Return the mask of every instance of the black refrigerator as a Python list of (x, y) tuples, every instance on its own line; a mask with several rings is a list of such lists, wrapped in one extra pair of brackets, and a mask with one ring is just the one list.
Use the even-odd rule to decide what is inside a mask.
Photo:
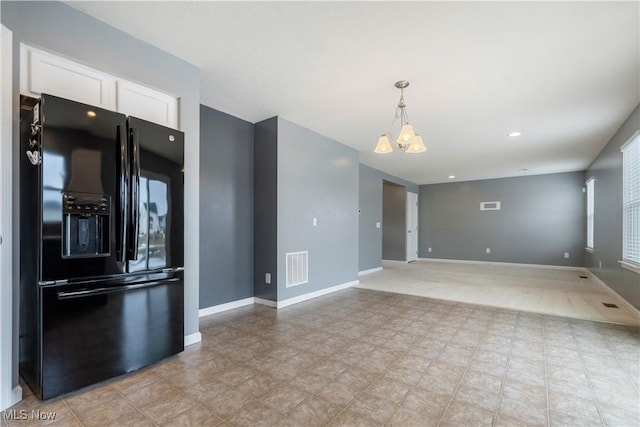
[(154, 363), (184, 350), (183, 268), (184, 264), (184, 136), (182, 132), (118, 113), (44, 94), (39, 99), (21, 98), (20, 139), (20, 374), (38, 398), (47, 399)]

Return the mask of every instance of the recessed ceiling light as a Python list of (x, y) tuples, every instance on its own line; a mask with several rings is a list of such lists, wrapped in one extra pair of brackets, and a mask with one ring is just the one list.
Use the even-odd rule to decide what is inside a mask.
[(87, 112), (87, 116), (91, 118), (92, 118), (96, 117), (96, 113), (94, 111), (90, 110), (88, 111)]
[(455, 175), (451, 175), (447, 177), (450, 179), (454, 179), (455, 177)]
[(507, 135), (510, 137), (517, 137), (522, 135), (522, 133), (517, 131), (514, 131), (510, 133)]

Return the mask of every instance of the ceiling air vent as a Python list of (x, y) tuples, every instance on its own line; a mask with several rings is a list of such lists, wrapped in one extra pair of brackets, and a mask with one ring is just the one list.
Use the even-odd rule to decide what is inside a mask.
[(308, 251), (304, 251), (300, 252), (286, 253), (286, 287), (290, 287), (308, 283)]
[(604, 302), (602, 303), (605, 307), (610, 308), (619, 308), (616, 304), (608, 303), (604, 303)]

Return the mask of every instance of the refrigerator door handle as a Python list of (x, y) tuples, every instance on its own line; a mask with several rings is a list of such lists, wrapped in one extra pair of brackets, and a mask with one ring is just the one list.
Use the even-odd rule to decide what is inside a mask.
[(117, 232), (117, 260), (124, 263), (127, 259), (127, 236), (129, 225), (129, 220), (128, 216), (129, 208), (129, 195), (130, 179), (128, 147), (126, 131), (122, 126), (117, 126), (117, 135), (119, 147), (118, 153), (120, 157), (119, 162), (120, 168), (118, 172), (119, 190), (120, 190), (118, 210), (117, 215), (118, 215), (120, 228)]
[(167, 279), (137, 284), (113, 287), (106, 287), (87, 290), (83, 290), (67, 292), (61, 291), (57, 292), (58, 300), (74, 299), (93, 296), (103, 295), (147, 288), (179, 281), (183, 279), (180, 278), (171, 278)]
[(130, 221), (130, 236), (128, 260), (137, 260), (138, 256), (139, 215), (140, 189), (140, 159), (138, 133), (137, 128), (130, 128), (130, 148), (131, 170), (130, 188), (131, 194)]

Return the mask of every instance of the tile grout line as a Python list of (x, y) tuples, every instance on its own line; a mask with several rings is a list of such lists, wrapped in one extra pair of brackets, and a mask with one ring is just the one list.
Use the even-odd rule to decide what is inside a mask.
[[(549, 416), (549, 410), (550, 408), (548, 404), (548, 393), (547, 384), (545, 384), (545, 390), (547, 393), (547, 397), (546, 395), (547, 401), (547, 413)], [(545, 351), (544, 357), (545, 369), (545, 377), (547, 377), (547, 373), (546, 358), (546, 350)], [(342, 413), (351, 406), (353, 402), (352, 402), (338, 414)], [(353, 400), (354, 400), (368, 390), (368, 388), (362, 392), (357, 395)], [(387, 368), (376, 380), (379, 378), (384, 376), (388, 370)], [(401, 404), (402, 400), (401, 398), (400, 403), (396, 404), (396, 409), (394, 413), (396, 412), (398, 407)], [(546, 340), (543, 339), (543, 344), (545, 348), (546, 349)], [(548, 415), (547, 420), (547, 424), (551, 423), (550, 422), (550, 418)], [(407, 351), (405, 351), (398, 357), (402, 357), (403, 354), (407, 354)], [(511, 345), (511, 350), (512, 350), (513, 346), (513, 341)], [(414, 385), (410, 390), (415, 389)], [(511, 352), (510, 350), (510, 356), (512, 353), (512, 351)], [(541, 328), (544, 329), (544, 326)], [(551, 317), (555, 317), (557, 316), (553, 316)], [(513, 338), (513, 333), (512, 336)], [(502, 386), (501, 389), (502, 391)], [(405, 395), (406, 397), (406, 392)]]
[[(252, 396), (249, 396), (250, 401), (235, 411), (231, 412), (227, 417), (223, 417), (211, 410), (203, 404), (197, 400), (192, 398), (188, 395), (178, 389), (179, 392), (202, 408), (211, 413), (215, 416), (223, 421), (223, 422), (232, 426), (234, 425), (228, 420), (246, 408), (249, 404), (254, 403), (259, 403), (268, 407), (279, 413), (281, 415), (288, 416), (281, 411), (277, 409), (272, 407)], [(228, 390), (236, 390), (238, 385), (230, 385), (227, 383), (223, 383), (229, 387)], [(244, 381), (251, 379), (256, 375), (253, 375)], [(240, 364), (245, 365), (245, 362), (237, 362)], [(226, 392), (222, 392), (215, 396), (218, 396)]]
[(492, 422), (492, 426), (496, 426), (498, 416), (500, 407), (502, 402), (502, 398), (504, 386), (506, 382), (508, 373), (510, 368), (509, 367), (510, 362), (514, 344), (515, 337), (518, 326), (517, 322), (520, 319), (520, 315), (518, 315), (518, 319), (515, 326), (511, 337), (511, 341), (509, 351), (507, 355), (506, 366), (505, 372), (504, 372), (498, 395), (498, 403), (495, 410)]
[[(588, 372), (586, 363), (583, 356), (583, 352), (576, 340), (575, 334), (572, 326), (572, 336), (576, 344), (584, 372), (591, 391), (595, 400), (596, 405), (596, 409), (600, 418), (601, 426), (605, 427), (605, 423), (601, 408), (600, 407), (600, 403), (594, 388)], [(606, 344), (610, 347), (608, 340)]]
[(543, 349), (543, 357), (545, 376), (545, 386), (546, 408), (546, 423), (547, 427), (550, 427), (551, 423), (550, 409), (549, 386), (549, 374), (547, 358), (547, 343), (546, 324), (545, 320), (549, 317), (545, 314), (542, 319), (542, 327)]
[[(110, 387), (114, 390), (125, 400), (135, 408), (135, 409), (155, 426), (156, 426), (160, 425), (157, 423), (140, 410), (136, 405), (132, 402), (118, 389), (117, 388), (110, 385)], [(172, 388), (173, 386), (169, 384)], [(159, 378), (162, 379), (162, 377)]]
[[(77, 415), (67, 403), (65, 399), (63, 398), (61, 399), (63, 403), (71, 413), (72, 415), (76, 420), (79, 424), (80, 426), (84, 427), (84, 425), (78, 417)], [(8, 426), (8, 423), (7, 424)]]
[[(334, 404), (330, 402), (318, 395), (319, 392), (323, 390), (326, 386), (321, 389), (317, 392), (311, 393), (296, 386), (292, 384), (287, 380), (278, 380), (290, 386), (300, 390), (307, 395), (311, 397), (319, 399), (330, 404)], [(263, 402), (257, 398), (251, 398), (261, 404), (265, 405), (279, 413), (281, 415), (287, 418), (293, 419), (295, 421), (300, 422), (302, 421), (293, 417), (285, 412), (271, 406)], [(305, 371), (310, 370), (318, 365), (326, 359), (332, 358), (328, 355), (322, 355), (320, 359), (312, 364), (296, 373), (296, 375)], [(307, 400), (308, 396), (306, 396), (303, 400), (297, 404), (292, 408), (288, 411), (292, 411), (305, 401)], [(310, 352), (306, 349), (302, 348), (301, 351)], [(352, 365), (344, 363), (350, 367)], [(233, 415), (234, 415), (240, 411), (236, 411)], [(338, 376), (342, 375), (343, 371)], [(268, 375), (272, 376), (269, 372)], [(227, 422), (226, 418), (224, 422)], [(268, 392), (264, 394), (265, 396)]]
[[(169, 382), (161, 375), (153, 373), (158, 376), (160, 381), (164, 382), (168, 386), (180, 394), (187, 399), (203, 409), (226, 423), (230, 424), (227, 420), (205, 406), (199, 401), (193, 398), (185, 393), (180, 389)], [(145, 414), (118, 389), (114, 387), (112, 387), (128, 402), (139, 412), (149, 420), (155, 427), (160, 425), (154, 421)], [(188, 411), (188, 410), (180, 413), (166, 422), (171, 421), (184, 413)], [(230, 416), (234, 415), (248, 405), (248, 404), (241, 408), (231, 414)], [(235, 389), (235, 386), (229, 386), (229, 389)], [(253, 400), (257, 400), (252, 397), (251, 398)]]
[[(328, 401), (317, 393), (323, 390), (326, 386), (319, 391), (314, 393), (312, 393), (305, 391), (283, 379), (278, 379), (280, 382), (300, 390), (310, 396), (335, 405), (335, 403)], [(299, 420), (289, 415), (285, 412), (268, 404), (263, 402), (258, 398), (251, 397), (251, 400), (266, 406), (283, 416), (298, 421)], [(324, 361), (331, 358), (331, 355), (320, 355), (320, 359), (314, 363), (303, 369), (299, 372), (307, 371), (310, 370)], [(349, 407), (352, 403), (354, 401), (368, 389), (368, 387), (360, 392), (335, 416), (330, 420), (325, 425), (330, 423)], [(231, 424), (228, 420), (231, 417), (235, 415), (248, 405), (244, 405), (243, 407), (232, 413), (229, 417), (225, 418), (220, 417), (224, 422)], [(375, 378), (372, 382), (376, 381), (384, 375), (385, 370), (379, 377)], [(307, 397), (291, 409), (292, 410), (307, 399)], [(351, 368), (354, 368), (352, 364), (344, 363)], [(273, 377), (270, 373), (259, 371), (265, 374), (269, 375)], [(309, 350), (303, 349), (301, 351), (307, 351)]]
[[(272, 409), (280, 415), (289, 418), (293, 418), (282, 411), (262, 401), (258, 398), (253, 396), (249, 396), (249, 402), (231, 413), (224, 418), (208, 408), (202, 403), (179, 390), (178, 391), (204, 409), (223, 421), (225, 424), (234, 425), (228, 420), (240, 412), (252, 403), (258, 403)], [(260, 374), (267, 375), (277, 379), (280, 383), (284, 383), (293, 386), (286, 381), (275, 377), (271, 374), (246, 364), (246, 360), (242, 359), (241, 361), (236, 361), (237, 364), (247, 367), (259, 373), (253, 375), (246, 379), (235, 385), (231, 385), (227, 383), (223, 383), (229, 387), (228, 390), (237, 390), (237, 386), (241, 383), (249, 380)], [(243, 331), (242, 329), (237, 329), (245, 334), (249, 334), (261, 338), (260, 336), (252, 332)], [(319, 361), (309, 366), (309, 368), (315, 366)], [(262, 395), (265, 395), (269, 392), (266, 392)], [(223, 394), (223, 392), (215, 396)], [(283, 360), (277, 359), (281, 362)]]
[(636, 390), (636, 392), (640, 393), (640, 388), (635, 381), (634, 381), (632, 376), (627, 369), (618, 356), (618, 351), (614, 351), (610, 341), (608, 338), (606, 334), (605, 333), (604, 337), (609, 347), (612, 351), (613, 354), (620, 366), (621, 367)]
[[(228, 420), (239, 413), (251, 403), (258, 403), (265, 406), (283, 416), (288, 418), (292, 418), (283, 411), (268, 404), (259, 399), (260, 397), (248, 396), (250, 400), (249, 402), (238, 409), (230, 413), (227, 417), (223, 417), (210, 410), (198, 401), (193, 400), (208, 411), (211, 412), (226, 423), (232, 425), (234, 425)], [(258, 375), (267, 375), (275, 379), (280, 383), (284, 383), (293, 387), (295, 387), (283, 379), (277, 378), (269, 372), (256, 368), (246, 364), (246, 360), (242, 359), (236, 363), (247, 367), (257, 372), (258, 373), (240, 382), (248, 381)], [(245, 334), (249, 334), (257, 337), (258, 338), (263, 338), (253, 332), (249, 331), (248, 332), (238, 328), (239, 331)], [(225, 385), (229, 386), (229, 390), (236, 390), (239, 384), (231, 385), (224, 383)], [(319, 361), (302, 370), (309, 369), (319, 363)], [(282, 359), (276, 358), (280, 362), (284, 362)], [(301, 351), (298, 348), (295, 354)], [(266, 395), (269, 391), (260, 396)], [(313, 396), (315, 394), (307, 393)]]
[[(439, 427), (441, 426), (452, 403), (458, 391), (463, 380), (467, 373), (480, 346), (480, 344), (477, 344), (463, 373), (460, 378), (460, 379), (454, 390), (448, 403), (444, 410), (442, 415), (437, 425)], [(487, 335), (487, 331), (495, 322), (495, 318), (496, 312), (494, 311), (493, 315), (487, 329), (483, 333), (479, 342), (483, 341)]]
[[(296, 316), (301, 314), (295, 312), (292, 320), (295, 327), (287, 329), (287, 333), (292, 333), (293, 339), (290, 336), (286, 341), (275, 340), (278, 348), (282, 347), (291, 348), (292, 350), (298, 348), (294, 344), (296, 339), (303, 336), (305, 331), (322, 331), (324, 326), (333, 326), (330, 333), (335, 337), (348, 340), (356, 340), (359, 338), (349, 337), (346, 335), (340, 335), (338, 326), (348, 327), (346, 320), (348, 316), (344, 315), (345, 309), (336, 309), (331, 312), (330, 317), (332, 320), (317, 327), (306, 327), (305, 325), (314, 320), (321, 317), (314, 309), (310, 313), (313, 315), (303, 321), (295, 321)], [(330, 419), (328, 424), (335, 421), (338, 416), (354, 406), (354, 402), (364, 394), (371, 390), (373, 384), (390, 373), (390, 371), (394, 369), (401, 358), (411, 353), (411, 346), (398, 341), (394, 346), (392, 342), (387, 345), (384, 344), (380, 345), (388, 351), (397, 351), (397, 355), (388, 361), (381, 364), (382, 369), (377, 376), (375, 372), (371, 372), (372, 376), (368, 384), (359, 391), (354, 398), (347, 403), (346, 406), (340, 405), (335, 405), (338, 407), (343, 406), (336, 416)], [(207, 412), (215, 416), (215, 418), (228, 424), (228, 419), (236, 415), (257, 402), (264, 406), (272, 409), (282, 417), (287, 417), (287, 419), (280, 418), (279, 423), (290, 419), (299, 422), (297, 418), (292, 417), (286, 414), (290, 412), (299, 405), (294, 406), (292, 409), (287, 409), (287, 413), (283, 412), (267, 404), (262, 401), (247, 394), (248, 398), (246, 404), (226, 418), (222, 418), (199, 401), (187, 394), (191, 390), (187, 387), (179, 388), (166, 380), (167, 377), (154, 373), (160, 380), (179, 393), (187, 398), (189, 402), (196, 403), (196, 406), (204, 408)], [(554, 318), (560, 316), (547, 315), (541, 316), (542, 322), (541, 328), (542, 338), (542, 353), (544, 365), (545, 390), (547, 419), (546, 424), (547, 426), (551, 425), (550, 414), (550, 399), (549, 376), (551, 372), (549, 368), (553, 369), (555, 361), (551, 359), (547, 360), (550, 356), (547, 352), (551, 350), (547, 347), (553, 346), (554, 341), (547, 342), (547, 338), (553, 338), (548, 335), (553, 331), (553, 324), (545, 325), (544, 318)], [(465, 377), (471, 370), (476, 356), (481, 352), (484, 341), (490, 333), (487, 329), (498, 324), (502, 324), (501, 321), (507, 319), (498, 319), (496, 313), (494, 312), (483, 333), (481, 333), (469, 357), (470, 362), (468, 362), (466, 367), (462, 373), (458, 382), (448, 402), (440, 419), (439, 424), (443, 424), (447, 413), (455, 398), (456, 394), (462, 386)], [(389, 408), (394, 408), (390, 415), (383, 424), (389, 425), (390, 421), (398, 411), (400, 407), (407, 399), (408, 394), (415, 390), (420, 381), (425, 377), (432, 362), (442, 355), (446, 348), (454, 348), (457, 341), (453, 339), (454, 334), (463, 330), (462, 326), (457, 326), (452, 335), (451, 333), (448, 340), (438, 351), (435, 357), (431, 356), (427, 368), (420, 369), (423, 373), (419, 375), (420, 379), (411, 386), (408, 389), (399, 399), (397, 403), (390, 402)], [(519, 353), (515, 352), (515, 339), (518, 329), (518, 323), (517, 320), (515, 326), (511, 333), (511, 341), (507, 357), (507, 369), (504, 374), (498, 395), (498, 405), (493, 418), (492, 423), (495, 427), (497, 423), (497, 415), (502, 404), (503, 395), (505, 388), (506, 378), (509, 372), (509, 364)], [(583, 387), (584, 391), (589, 390), (593, 393), (596, 406), (602, 425), (604, 425), (603, 411), (606, 407), (603, 402), (602, 406), (595, 393), (595, 384), (596, 376), (599, 371), (593, 374), (594, 377), (592, 382), (591, 375), (586, 372), (588, 359), (586, 357), (590, 354), (589, 347), (585, 347), (585, 351), (581, 351), (578, 345), (578, 350), (582, 365), (587, 375), (589, 388)], [(296, 375), (315, 366), (325, 360), (332, 359), (336, 360), (344, 349), (348, 347), (348, 343), (344, 345), (334, 348), (336, 344), (332, 342), (330, 347), (325, 348), (324, 350), (333, 349), (334, 353), (327, 355), (316, 354), (319, 358), (317, 362), (312, 364), (307, 367), (297, 371)], [(628, 360), (626, 359), (621, 359), (616, 351), (613, 351), (615, 341), (611, 341), (603, 329), (600, 333), (609, 347), (618, 363), (623, 370), (625, 376), (629, 379), (631, 370), (622, 365), (621, 360)], [(253, 358), (237, 358), (233, 357), (234, 363), (253, 369), (253, 374), (249, 379), (267, 372), (253, 368), (252, 362)], [(571, 329), (571, 338), (573, 342), (577, 344), (578, 340), (584, 339), (586, 344), (589, 345), (588, 341), (586, 341), (589, 337), (580, 333), (581, 329), (577, 329), (571, 321), (567, 326)], [(308, 397), (312, 396), (327, 402), (327, 400), (319, 396), (317, 391), (310, 393), (303, 389), (291, 383), (293, 377), (290, 378), (288, 373), (286, 379), (278, 379), (278, 381), (301, 390)], [(247, 325), (251, 324), (254, 320), (241, 320), (243, 323), (238, 324), (237, 331), (242, 333), (251, 335), (260, 338), (260, 335), (252, 332), (244, 327), (245, 323)], [(118, 389), (112, 383), (108, 386), (116, 390), (117, 393), (133, 406), (147, 419), (154, 425), (158, 425), (148, 417), (135, 405)], [(251, 340), (245, 340), (240, 337), (235, 337), (233, 340), (234, 346), (240, 348), (243, 343), (249, 345)], [(402, 335), (401, 327), (403, 326), (400, 322), (393, 325), (392, 329), (397, 331), (390, 336)], [(70, 407), (66, 400), (62, 399), (63, 403), (71, 412), (74, 418), (78, 421), (79, 425), (83, 425), (76, 414)], [(238, 390), (239, 386), (241, 382), (231, 386), (225, 382), (228, 390)], [(343, 363), (350, 368), (359, 368), (362, 364)], [(356, 307), (355, 313), (365, 313), (369, 310)], [(393, 307), (400, 310), (403, 308), (403, 304), (393, 304)], [(312, 352), (305, 347), (296, 351), (310, 353)], [(185, 413), (185, 411), (179, 413), (173, 418), (166, 423), (168, 423)], [(8, 420), (2, 420), (1, 426), (9, 426)], [(430, 312), (434, 313), (431, 307), (423, 311), (426, 313)], [(335, 379), (328, 379), (331, 381), (327, 384), (338, 383)], [(519, 310), (505, 309), (511, 312), (519, 313)], [(470, 313), (464, 315), (465, 319), (470, 319)], [(438, 319), (441, 319), (445, 314), (439, 313)], [(619, 343), (625, 344), (622, 335)], [(189, 365), (197, 368), (197, 362)], [(632, 381), (633, 387), (637, 390), (637, 385)], [(281, 362), (286, 362), (286, 359), (277, 359)], [(430, 336), (425, 333), (422, 337)], [(462, 305), (471, 305), (464, 303), (459, 303)], [(362, 334), (369, 334), (368, 330)], [(362, 341), (361, 342), (372, 345), (368, 342)], [(620, 355), (627, 354), (621, 351)], [(278, 328), (272, 328), (274, 332)], [(539, 349), (535, 353), (540, 354)], [(219, 354), (229, 357), (227, 354)], [(486, 308), (493, 308), (486, 306), (482, 306)], [(413, 342), (418, 342), (420, 338)], [(576, 323), (585, 321), (577, 321)], [(615, 338), (611, 335), (611, 339)], [(403, 350), (402, 346), (406, 346)], [(457, 365), (461, 367), (465, 365)], [(631, 365), (625, 365), (628, 367)]]
[[(387, 426), (389, 421), (399, 409), (408, 394), (415, 390), (419, 382), (427, 375), (428, 367), (421, 376), (419, 380), (412, 385), (408, 391), (407, 391), (396, 405), (393, 412), (390, 415), (385, 421), (382, 426)], [(432, 358), (435, 360), (440, 356), (446, 347), (446, 344), (438, 353), (436, 357)], [(429, 366), (432, 364), (429, 362)], [(427, 335), (425, 334), (423, 337)], [(405, 353), (408, 354), (408, 352)]]
[[(349, 409), (358, 398), (364, 394), (370, 389), (371, 385), (382, 378), (389, 369), (390, 368), (385, 368), (380, 375), (373, 380), (371, 382), (368, 386), (358, 393), (355, 397), (351, 399), (343, 409), (324, 425), (327, 426), (330, 424), (343, 413)], [(393, 363), (398, 360), (401, 356), (397, 356), (391, 363)], [(317, 397), (321, 398), (320, 396)]]
[[(324, 425), (327, 426), (330, 424), (342, 414), (350, 408), (355, 400), (356, 400), (365, 393), (372, 386), (370, 385), (382, 378), (389, 369), (390, 368), (386, 368), (378, 377), (371, 381), (371, 384), (359, 393), (335, 416)], [(395, 407), (393, 412), (382, 425), (384, 425), (396, 412), (398, 407), (404, 398), (404, 396)], [(401, 356), (407, 353), (406, 349), (402, 355), (398, 356), (390, 363), (392, 364), (396, 362)], [(409, 391), (404, 395), (406, 395)], [(425, 336), (426, 334), (422, 335)]]

